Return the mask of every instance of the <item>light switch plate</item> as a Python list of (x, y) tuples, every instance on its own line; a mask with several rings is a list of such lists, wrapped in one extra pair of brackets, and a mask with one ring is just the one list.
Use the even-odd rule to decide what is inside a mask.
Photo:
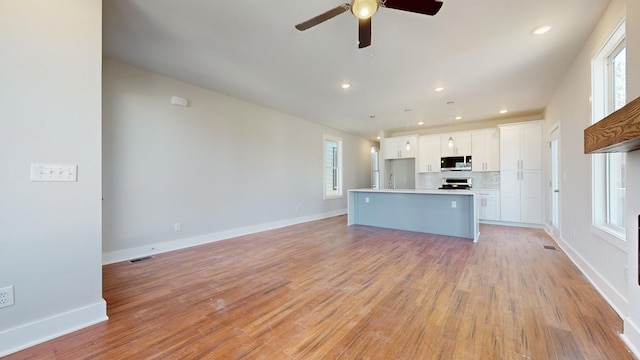
[(31, 182), (77, 182), (77, 165), (73, 164), (53, 164), (35, 163), (31, 163)]

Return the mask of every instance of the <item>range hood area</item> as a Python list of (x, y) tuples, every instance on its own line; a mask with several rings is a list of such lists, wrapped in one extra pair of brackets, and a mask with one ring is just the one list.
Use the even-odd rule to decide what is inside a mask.
[(584, 130), (584, 154), (601, 153), (607, 153), (628, 152), (640, 150), (640, 97)]

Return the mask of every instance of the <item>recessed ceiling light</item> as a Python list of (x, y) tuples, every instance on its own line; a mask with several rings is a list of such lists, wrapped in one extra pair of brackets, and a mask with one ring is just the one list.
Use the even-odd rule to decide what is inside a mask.
[(434, 89), (434, 91), (439, 92), (443, 91), (444, 89), (444, 87), (438, 87)]
[(341, 86), (343, 89), (347, 89), (351, 87), (351, 84), (349, 83), (342, 83)]
[(508, 110), (506, 109), (502, 109), (501, 111), (500, 109), (500, 114), (504, 114), (508, 112)]
[(413, 110), (409, 108), (407, 108), (403, 110), (405, 111), (403, 112), (410, 112)]
[(418, 125), (424, 125), (424, 123), (425, 122), (422, 121), (418, 122)]
[(541, 35), (544, 34), (550, 30), (551, 30), (552, 27), (548, 25), (547, 25), (536, 28), (533, 32), (533, 34), (537, 35)]
[(456, 115), (455, 120), (460, 120), (463, 118), (461, 116), (457, 116)]
[(377, 136), (377, 140), (380, 140), (382, 138), (379, 136)]

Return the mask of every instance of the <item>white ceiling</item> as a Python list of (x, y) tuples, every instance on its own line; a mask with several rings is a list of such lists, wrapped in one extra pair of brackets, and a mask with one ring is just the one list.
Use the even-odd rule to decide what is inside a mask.
[[(210, 0), (108, 0), (104, 2), (104, 56), (118, 60), (305, 119), (368, 137), (380, 130), (419, 129), (457, 122), (475, 121), (542, 112), (560, 81), (610, 0), (443, 0), (442, 10), (434, 17), (382, 8), (372, 18), (372, 46), (362, 49), (357, 49), (358, 21), (349, 11), (304, 32), (297, 31), (293, 26), (340, 4), (345, 0), (254, 0), (232, 1)], [(533, 36), (532, 31), (540, 25), (550, 25), (554, 28), (545, 35)], [(344, 81), (353, 86), (345, 91), (339, 86)], [(497, 114), (503, 107), (510, 110), (505, 116)], [(446, 88), (441, 93), (433, 90), (440, 86)], [(459, 114), (463, 120), (453, 120)]]

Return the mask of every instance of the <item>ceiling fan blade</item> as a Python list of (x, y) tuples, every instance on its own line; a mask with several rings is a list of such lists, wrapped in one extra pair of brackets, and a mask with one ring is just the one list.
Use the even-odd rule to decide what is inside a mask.
[(345, 3), (339, 6), (319, 15), (297, 25), (295, 25), (295, 28), (301, 31), (303, 31), (317, 25), (334, 17), (346, 11), (350, 10), (350, 3)]
[(371, 43), (371, 17), (367, 19), (359, 19), (359, 43), (358, 48), (363, 48), (368, 47)]
[(434, 15), (438, 13), (443, 4), (441, 1), (429, 0), (385, 0), (387, 1), (382, 3), (384, 7), (394, 9), (417, 13), (428, 15)]

